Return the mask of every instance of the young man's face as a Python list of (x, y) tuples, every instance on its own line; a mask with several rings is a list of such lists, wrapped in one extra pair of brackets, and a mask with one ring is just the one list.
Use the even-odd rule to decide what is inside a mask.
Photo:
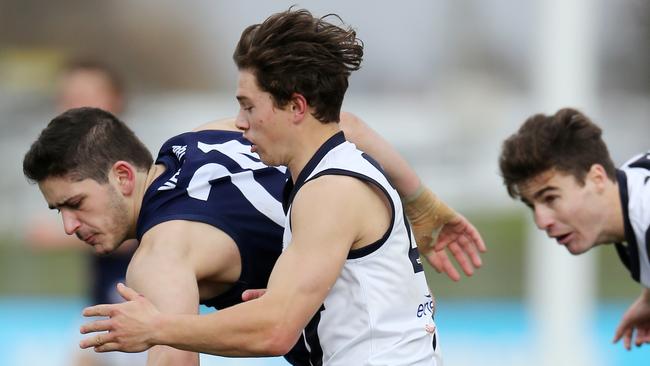
[(538, 228), (545, 231), (549, 237), (553, 238), (560, 244), (565, 246), (569, 252), (575, 255), (583, 253), (598, 244), (602, 244), (603, 229), (606, 223), (606, 205), (603, 205), (603, 198), (598, 187), (591, 174), (587, 174), (584, 185), (580, 184), (574, 176), (552, 169), (544, 172), (518, 186), (522, 201), (533, 210), (534, 219)]
[(260, 89), (253, 73), (246, 70), (240, 70), (236, 97), (240, 105), (240, 109), (237, 117), (236, 124), (238, 128), (244, 131), (244, 137), (253, 143), (251, 151), (258, 153), (261, 159), (265, 164), (274, 166), (287, 164), (286, 142), (287, 126), (290, 122), (291, 113), (288, 107), (283, 109), (275, 107), (271, 94)]
[(77, 237), (93, 247), (98, 254), (105, 254), (114, 251), (126, 238), (129, 226), (126, 204), (123, 198), (111, 183), (101, 184), (92, 179), (85, 179), (81, 181), (74, 181), (65, 177), (50, 177), (39, 183), (39, 187), (50, 208), (59, 210), (62, 217), (65, 232), (69, 235), (75, 234)]

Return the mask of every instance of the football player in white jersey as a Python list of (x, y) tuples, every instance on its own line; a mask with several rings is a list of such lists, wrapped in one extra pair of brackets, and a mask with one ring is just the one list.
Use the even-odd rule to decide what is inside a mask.
[[(275, 265), (265, 294), (253, 300), (202, 316), (163, 314), (132, 289), (119, 287), (127, 303), (92, 307), (85, 310), (87, 316), (111, 316), (108, 320), (91, 322), (82, 328), (83, 332), (110, 331), (84, 339), (81, 347), (95, 347), (96, 351), (140, 351), (157, 344), (188, 350), (230, 356), (283, 355), (300, 339), (317, 339), (305, 344), (305, 364), (358, 365), (433, 365), (437, 364), (435, 327), (432, 323), (431, 303), (407, 224), (404, 220), (402, 204), (377, 167), (369, 163), (353, 145), (343, 142), (353, 153), (352, 164), (366, 162), (365, 167), (373, 173), (354, 175), (355, 169), (342, 169), (344, 174), (327, 174), (309, 179), (294, 197), (286, 190), (285, 209), (291, 208), (290, 237), (285, 230), (286, 247)], [(291, 10), (270, 16), (264, 23), (248, 27), (242, 35), (234, 55), (240, 73), (237, 96), (241, 108), (236, 124), (253, 144), (251, 148), (268, 165), (287, 165), (293, 182), (300, 182), (301, 172), (307, 174), (308, 161), (318, 162), (318, 151), (329, 139), (343, 137), (337, 124), (349, 73), (359, 68), (363, 48), (353, 30), (333, 25), (302, 10)], [(448, 244), (465, 253), (471, 264), (481, 264), (477, 253), (485, 248), (478, 235), (469, 223), (438, 200), (428, 191), (416, 187), (404, 210), (411, 217), (427, 212), (423, 225), (430, 228), (427, 241), (431, 242), (431, 229), (439, 228), (442, 234), (434, 248), (441, 250)], [(359, 272), (375, 278), (356, 278), (362, 282), (345, 295), (339, 283), (352, 282), (354, 278), (341, 278), (359, 257), (371, 257), (368, 266)], [(320, 313), (350, 322), (337, 338), (332, 327), (323, 333), (326, 339), (318, 339), (322, 329), (310, 326)], [(368, 304), (364, 318), (362, 309), (346, 318), (346, 298), (353, 305)], [(381, 276), (389, 277), (390, 290), (402, 286), (399, 293), (381, 292)], [(344, 159), (338, 157), (329, 161), (335, 170)], [(387, 251), (405, 254), (391, 261)], [(331, 289), (337, 293), (334, 302), (328, 302)], [(384, 270), (372, 267), (386, 264)], [(369, 177), (379, 183), (367, 183)]]
[(619, 169), (615, 168), (601, 134), (601, 129), (582, 113), (574, 109), (564, 108), (551, 115), (537, 114), (530, 117), (519, 129), (504, 142), (499, 160), (501, 173), (509, 194), (512, 198), (518, 198), (532, 209), (537, 227), (566, 248), (571, 254), (578, 255), (600, 244), (615, 243), (619, 255), (635, 280), (644, 286), (640, 296), (625, 313), (615, 333), (614, 342), (623, 338), (625, 347), (629, 350), (633, 341), (637, 346), (650, 341), (650, 260), (648, 248), (650, 237), (650, 154), (646, 153), (632, 158)]

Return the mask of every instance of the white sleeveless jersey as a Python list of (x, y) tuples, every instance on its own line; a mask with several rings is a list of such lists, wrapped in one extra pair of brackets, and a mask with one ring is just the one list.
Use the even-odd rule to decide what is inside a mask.
[(650, 151), (632, 158), (617, 171), (617, 176), (624, 217), (625, 237), (626, 245), (617, 242), (616, 248), (621, 259), (629, 270), (633, 278), (647, 288), (650, 288)]
[(443, 365), (437, 349), (437, 339), (432, 311), (432, 299), (427, 286), (413, 236), (405, 219), (399, 195), (388, 181), (377, 163), (346, 140), (342, 131), (328, 140), (316, 153), (301, 172), (295, 183), (290, 183), (285, 191), (285, 208), (287, 212), (283, 242), (286, 247), (291, 242), (291, 203), (296, 193), (306, 182), (324, 175), (345, 175), (354, 177), (375, 185), (387, 196), (392, 208), (392, 223), (385, 235), (377, 242), (357, 250), (351, 250), (339, 276), (320, 309), (305, 329), (299, 341), (299, 346), (304, 345), (303, 360), (294, 360), (297, 364), (339, 366), (384, 365), (388, 366)]

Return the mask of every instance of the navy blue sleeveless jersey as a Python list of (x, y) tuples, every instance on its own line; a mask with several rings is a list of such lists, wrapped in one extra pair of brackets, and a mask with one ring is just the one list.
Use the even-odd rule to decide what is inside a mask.
[(235, 242), (240, 252), (242, 271), (238, 282), (226, 292), (212, 299), (202, 300), (202, 304), (220, 309), (241, 302), (241, 294), (245, 289), (266, 288), (273, 265), (281, 253), (284, 218), (281, 201), (283, 187), (286, 181), (286, 169), (265, 166), (256, 154), (250, 152), (250, 142), (244, 139), (241, 133), (233, 131), (205, 130), (181, 134), (170, 139), (161, 148), (155, 164), (165, 165), (166, 171), (153, 181), (145, 193), (137, 225), (137, 235), (138, 241), (150, 229), (156, 225), (171, 220), (186, 220), (209, 224), (229, 235)]

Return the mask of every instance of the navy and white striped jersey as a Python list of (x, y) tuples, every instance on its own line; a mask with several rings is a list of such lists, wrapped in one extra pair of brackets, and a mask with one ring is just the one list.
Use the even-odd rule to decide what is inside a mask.
[(436, 349), (436, 334), (432, 311), (432, 301), (410, 228), (404, 216), (400, 199), (396, 190), (392, 187), (377, 163), (346, 140), (341, 131), (325, 142), (306, 165), (295, 182), (288, 181), (283, 203), (288, 213), (284, 235), (284, 246), (291, 245), (291, 204), (296, 194), (306, 182), (324, 175), (343, 175), (355, 177), (375, 186), (385, 194), (391, 206), (392, 222), (384, 236), (376, 242), (360, 249), (350, 251), (340, 274), (321, 307), (307, 326), (294, 349), (292, 357), (301, 357), (300, 364), (337, 366), (386, 365), (396, 366), (403, 365), (441, 365), (440, 356)]
[(624, 220), (625, 236), (626, 245), (617, 242), (616, 249), (621, 259), (629, 270), (633, 279), (650, 289), (650, 151), (634, 157), (624, 164), (617, 172), (617, 176)]
[(201, 302), (206, 305), (221, 309), (241, 302), (241, 294), (245, 289), (266, 288), (271, 271), (282, 250), (282, 236), (285, 217), (281, 204), (282, 191), (286, 180), (286, 168), (275, 168), (264, 165), (256, 154), (250, 152), (250, 143), (242, 137), (241, 133), (233, 131), (206, 130), (181, 134), (170, 139), (161, 147), (156, 163), (166, 166), (165, 172), (152, 182), (145, 193), (137, 225), (137, 237), (139, 241), (150, 228), (163, 222), (173, 220), (187, 220), (209, 224), (229, 235), (235, 241), (240, 253), (242, 270), (238, 283), (225, 293)]

